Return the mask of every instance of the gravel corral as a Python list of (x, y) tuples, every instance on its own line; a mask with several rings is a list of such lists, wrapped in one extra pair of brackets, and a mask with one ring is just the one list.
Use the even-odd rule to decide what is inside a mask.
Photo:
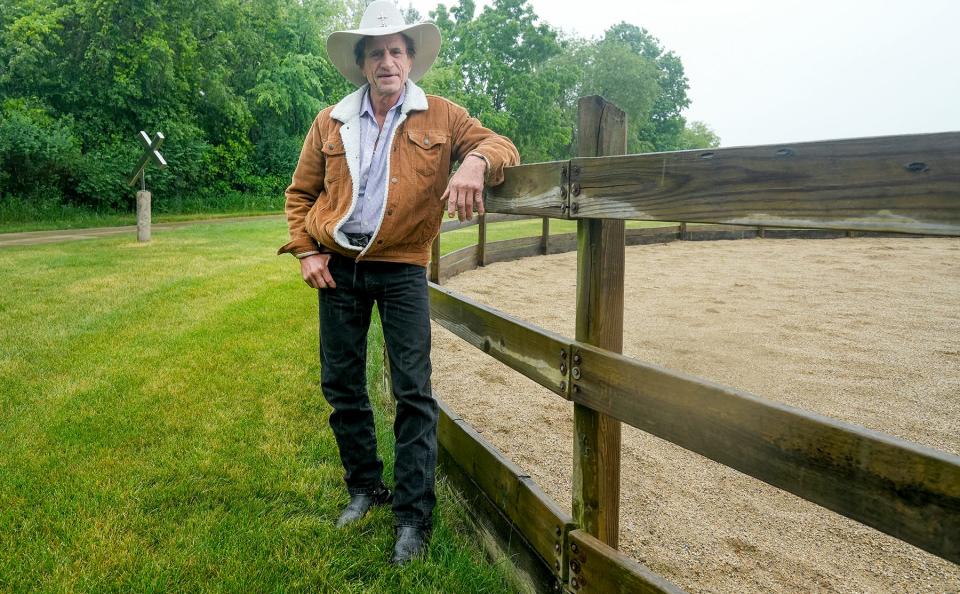
[[(855, 238), (827, 240), (753, 240), (674, 243), (627, 248), (624, 354), (955, 454), (960, 454), (960, 239), (877, 239)], [(960, 567), (660, 439), (624, 426), (622, 456), (621, 549), (690, 592), (960, 592)], [(434, 324), (434, 388), (446, 402), (537, 481), (556, 502), (569, 510), (572, 443), (572, 406)], [(576, 253), (569, 253), (496, 264), (452, 278), (446, 286), (547, 329), (574, 337)]]

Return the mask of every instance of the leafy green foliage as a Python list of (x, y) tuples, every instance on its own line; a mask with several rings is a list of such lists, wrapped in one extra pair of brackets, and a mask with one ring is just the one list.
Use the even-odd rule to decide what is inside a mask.
[[(132, 209), (134, 190), (123, 182), (142, 151), (136, 131), (163, 132), (167, 138), (163, 151), (170, 166), (165, 170), (147, 169), (157, 211), (192, 204), (222, 205), (258, 195), (258, 207), (282, 204), (282, 191), (297, 160), (303, 136), (318, 111), (353, 90), (326, 57), (324, 38), (333, 30), (355, 27), (368, 1), (361, 0), (0, 0), (0, 204), (49, 202), (107, 211)], [(487, 126), (514, 139), (526, 163), (571, 157), (577, 96), (600, 93), (624, 108), (629, 116), (630, 152), (676, 149), (703, 142), (702, 130), (688, 129), (681, 111), (688, 106), (687, 83), (680, 60), (645, 29), (624, 22), (610, 28), (600, 40), (567, 38), (537, 16), (528, 0), (496, 0), (479, 11), (475, 0), (463, 0), (430, 12), (445, 38), (439, 61), (421, 82), (425, 89), (460, 103)], [(412, 22), (421, 16), (409, 7), (404, 14)]]
[(680, 149), (689, 149), (714, 148), (720, 146), (720, 137), (703, 122), (697, 121), (693, 121), (688, 123), (681, 134), (680, 139)]

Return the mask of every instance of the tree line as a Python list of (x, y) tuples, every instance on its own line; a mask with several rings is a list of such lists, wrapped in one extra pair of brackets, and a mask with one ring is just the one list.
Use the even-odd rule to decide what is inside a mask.
[[(317, 112), (352, 90), (326, 57), (325, 40), (330, 31), (355, 27), (367, 2), (359, 0), (0, 0), (0, 207), (39, 211), (65, 204), (100, 210), (130, 210), (134, 200), (124, 180), (142, 150), (135, 133), (162, 131), (167, 139), (163, 151), (170, 167), (147, 172), (158, 210), (279, 208), (305, 133)], [(681, 112), (689, 106), (688, 85), (680, 59), (643, 28), (625, 22), (613, 26), (599, 39), (570, 38), (537, 17), (527, 0), (497, 0), (479, 12), (473, 0), (439, 6), (427, 16), (440, 27), (445, 42), (436, 65), (420, 83), (427, 90), (461, 103), (487, 126), (514, 139), (525, 162), (568, 159), (572, 147), (577, 96), (600, 93), (624, 108), (630, 118), (628, 150), (642, 152), (716, 146), (720, 139), (701, 122), (688, 123)], [(407, 22), (422, 20), (420, 14), (407, 7)]]

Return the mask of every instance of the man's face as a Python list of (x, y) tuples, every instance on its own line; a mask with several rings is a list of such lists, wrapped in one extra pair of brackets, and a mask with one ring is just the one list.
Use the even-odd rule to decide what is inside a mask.
[(393, 97), (398, 95), (406, 82), (412, 65), (412, 58), (408, 55), (405, 41), (401, 33), (389, 36), (373, 37), (368, 39), (365, 46), (362, 71), (369, 83), (371, 92), (376, 96), (383, 97)]

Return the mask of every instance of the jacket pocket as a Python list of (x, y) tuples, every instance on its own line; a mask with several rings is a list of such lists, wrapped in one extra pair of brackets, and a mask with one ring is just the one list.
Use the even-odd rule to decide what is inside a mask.
[(331, 140), (327, 140), (323, 145), (321, 149), (324, 156), (324, 165), (325, 169), (324, 178), (324, 185), (326, 186), (348, 175), (349, 171), (346, 159), (345, 152), (342, 142)]
[(407, 139), (412, 146), (410, 150), (412, 165), (417, 172), (425, 176), (432, 176), (436, 175), (444, 158), (449, 138), (445, 133), (420, 130), (407, 130)]

